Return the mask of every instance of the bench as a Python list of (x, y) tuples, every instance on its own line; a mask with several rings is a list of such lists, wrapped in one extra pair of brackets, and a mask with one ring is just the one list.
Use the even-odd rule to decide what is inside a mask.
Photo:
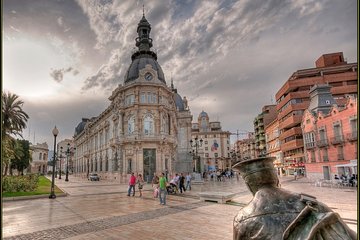
[(225, 192), (202, 192), (198, 194), (200, 195), (199, 196), (201, 201), (211, 201), (213, 202), (222, 203), (222, 204), (232, 200), (232, 198), (236, 195), (235, 193)]

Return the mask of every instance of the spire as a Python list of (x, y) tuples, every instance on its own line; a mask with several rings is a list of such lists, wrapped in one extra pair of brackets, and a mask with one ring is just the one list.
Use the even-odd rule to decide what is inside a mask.
[(143, 16), (145, 19), (144, 8), (144, 3), (143, 6)]

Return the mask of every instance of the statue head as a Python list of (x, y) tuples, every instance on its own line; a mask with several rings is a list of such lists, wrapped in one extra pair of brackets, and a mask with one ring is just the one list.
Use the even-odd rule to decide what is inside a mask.
[(234, 169), (239, 171), (240, 174), (244, 180), (247, 186), (254, 196), (259, 189), (265, 187), (279, 187), (279, 180), (277, 176), (276, 169), (274, 168), (273, 161), (276, 159), (272, 157), (263, 157), (243, 161), (236, 163), (233, 167)]

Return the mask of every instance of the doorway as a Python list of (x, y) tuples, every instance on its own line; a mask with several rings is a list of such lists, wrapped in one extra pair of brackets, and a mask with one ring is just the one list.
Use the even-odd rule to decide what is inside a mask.
[(148, 184), (149, 183), (152, 181), (153, 175), (156, 170), (156, 149), (143, 149), (143, 157), (144, 175), (144, 182), (145, 180)]
[(323, 166), (323, 171), (324, 179), (326, 180), (330, 180), (330, 170), (329, 166)]

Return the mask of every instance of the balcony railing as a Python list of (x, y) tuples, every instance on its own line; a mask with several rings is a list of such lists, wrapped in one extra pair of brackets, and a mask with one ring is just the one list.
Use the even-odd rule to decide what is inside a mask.
[(327, 139), (322, 139), (317, 142), (317, 146), (320, 148), (328, 146), (328, 142)]
[(343, 154), (339, 154), (337, 155), (338, 159), (339, 160), (344, 160), (344, 155)]
[(357, 141), (357, 132), (354, 132), (347, 134), (347, 139), (350, 141)]
[(329, 160), (328, 156), (323, 156), (323, 160), (324, 162), (328, 162)]
[(341, 135), (337, 135), (336, 137), (335, 135), (332, 139), (331, 137), (331, 142), (334, 146), (335, 145), (343, 143), (343, 136)]
[(315, 142), (308, 142), (310, 143), (305, 143), (306, 149), (310, 149), (315, 148), (316, 144), (315, 146)]

